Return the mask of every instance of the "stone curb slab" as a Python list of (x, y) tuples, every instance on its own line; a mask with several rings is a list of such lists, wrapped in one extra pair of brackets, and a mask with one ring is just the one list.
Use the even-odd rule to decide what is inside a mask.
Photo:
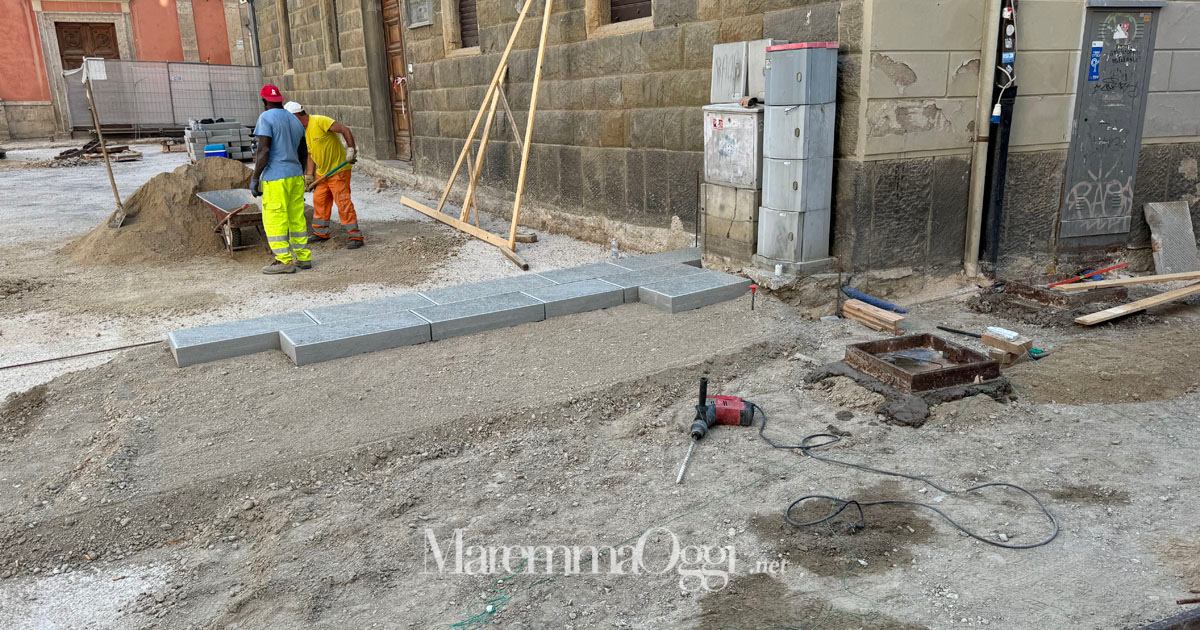
[(689, 248), (681, 250), (629, 257), (616, 260), (615, 264), (634, 271), (645, 270), (655, 267), (676, 264), (685, 264), (697, 267), (701, 266), (702, 253), (699, 248)]
[(609, 276), (627, 273), (631, 270), (621, 265), (607, 262), (600, 262), (585, 265), (546, 272), (540, 275), (558, 284), (567, 284)]
[(281, 350), (298, 366), (432, 341), (430, 322), (409, 311), (402, 311), (362, 319), (342, 321), (332, 324), (309, 326), (286, 330), (279, 333)]
[(522, 292), (556, 284), (555, 282), (538, 274), (527, 273), (519, 276), (513, 276), (487, 281), (423, 291), (419, 294), (438, 305), (443, 305), (489, 297), (499, 295)]
[(634, 303), (638, 301), (638, 291), (641, 286), (678, 277), (692, 275), (705, 272), (701, 268), (685, 264), (671, 264), (603, 278), (605, 282), (621, 287), (624, 291), (625, 303)]
[(279, 333), (285, 330), (311, 326), (316, 322), (303, 312), (297, 312), (173, 331), (167, 334), (167, 341), (179, 368), (202, 363), (280, 349)]
[(545, 305), (540, 301), (522, 293), (510, 293), (502, 295), (492, 296), (472, 300), (415, 309), (414, 313), (430, 322), (432, 340), (437, 340), (526, 323), (545, 320), (546, 314)]
[(411, 310), (417, 308), (436, 305), (433, 301), (419, 294), (406, 294), (386, 298), (329, 306), (304, 311), (318, 324), (329, 324), (369, 317), (384, 316)]
[(601, 279), (592, 279), (571, 283), (546, 287), (525, 292), (529, 296), (545, 303), (545, 314), (546, 318), (568, 315), (618, 306), (624, 303), (624, 289)]
[(745, 293), (751, 283), (748, 279), (712, 271), (705, 271), (704, 273), (685, 276), (643, 286), (639, 290), (639, 300), (665, 311), (672, 313), (695, 309), (734, 299)]

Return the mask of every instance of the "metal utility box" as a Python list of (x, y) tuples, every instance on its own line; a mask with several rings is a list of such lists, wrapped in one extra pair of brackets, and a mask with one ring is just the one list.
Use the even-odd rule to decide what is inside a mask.
[(764, 138), (764, 158), (793, 160), (830, 157), (834, 156), (834, 144), (836, 117), (836, 103), (826, 103), (814, 105), (772, 106), (765, 107)]
[(714, 45), (713, 52), (712, 71), (710, 95), (710, 103), (737, 103), (747, 95), (748, 83), (748, 41)]
[(797, 211), (827, 210), (831, 207), (833, 168), (833, 157), (802, 160), (787, 160), (765, 159), (763, 167), (763, 205), (774, 210)]
[(747, 189), (761, 189), (763, 126), (763, 108), (743, 108), (737, 105), (709, 105), (704, 107), (704, 138), (705, 182)]
[(1161, 3), (1108, 1), (1102, 4), (1093, 1), (1087, 8), (1076, 89), (1073, 129), (1067, 163), (1058, 233), (1059, 242), (1067, 247), (1091, 248), (1125, 244), (1130, 230), (1135, 204), (1135, 183), (1150, 87), (1154, 47)]
[(767, 39), (748, 42), (748, 52), (747, 75), (748, 85), (747, 96), (756, 97), (761, 103), (765, 98), (766, 53), (768, 48), (788, 43), (787, 40)]
[(781, 211), (764, 207), (759, 209), (758, 236), (758, 253), (760, 257), (783, 262), (807, 262), (825, 259), (829, 256), (830, 224), (831, 211), (827, 209), (807, 212)]
[(773, 46), (767, 49), (765, 104), (770, 105), (802, 105), (828, 103), (836, 101), (838, 42), (806, 42)]

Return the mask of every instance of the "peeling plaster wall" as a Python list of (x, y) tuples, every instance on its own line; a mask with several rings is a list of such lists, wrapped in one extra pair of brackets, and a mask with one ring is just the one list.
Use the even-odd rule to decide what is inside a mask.
[[(835, 252), (846, 269), (960, 264), (965, 234), (972, 140), (974, 136), (984, 2), (977, 0), (868, 0), (864, 9), (863, 81), (852, 103), (839, 102), (839, 109), (858, 108), (856, 151), (839, 153), (835, 202)], [(1073, 114), (1086, 7), (1084, 0), (1021, 0), (1018, 16), (1018, 81), (1020, 90), (1015, 111), (1002, 237), (1002, 253), (1006, 260), (1049, 265), (1058, 254), (1055, 236)], [(1200, 80), (1200, 0), (1171, 0), (1161, 14), (1135, 197), (1135, 213), (1127, 246), (1140, 249), (1148, 247), (1149, 235), (1140, 208), (1149, 201), (1192, 200), (1194, 216), (1200, 221)]]

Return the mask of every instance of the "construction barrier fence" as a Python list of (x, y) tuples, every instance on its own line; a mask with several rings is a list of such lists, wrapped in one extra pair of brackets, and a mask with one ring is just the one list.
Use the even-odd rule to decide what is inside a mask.
[(79, 68), (66, 72), (70, 124), (73, 129), (89, 129), (93, 127), (84, 84), (84, 66), (90, 72), (101, 124), (105, 128), (152, 132), (185, 128), (191, 120), (224, 118), (252, 126), (263, 109), (258, 95), (262, 84), (262, 73), (259, 67), (180, 62), (162, 62), (89, 59)]

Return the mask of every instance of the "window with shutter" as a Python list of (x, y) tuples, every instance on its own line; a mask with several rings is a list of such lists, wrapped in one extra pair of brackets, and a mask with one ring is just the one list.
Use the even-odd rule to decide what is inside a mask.
[(615, 23), (634, 20), (652, 16), (652, 0), (610, 0), (611, 14), (610, 19), (611, 23)]
[(479, 47), (479, 33), (477, 13), (477, 0), (458, 0), (461, 46), (465, 48)]

